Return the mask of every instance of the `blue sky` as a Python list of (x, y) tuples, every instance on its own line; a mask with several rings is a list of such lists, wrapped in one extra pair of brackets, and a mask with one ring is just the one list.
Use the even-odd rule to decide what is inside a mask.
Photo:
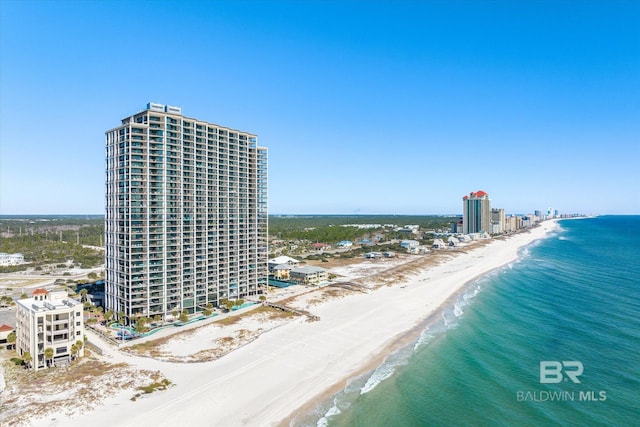
[(271, 213), (351, 213), (434, 214), (462, 212), (461, 196), (480, 189), (489, 192), (493, 205), (518, 214), (552, 206), (564, 212), (640, 213), (640, 48), (640, 3), (632, 1), (303, 1), (281, 2), (262, 1), (184, 2), (158, 1), (0, 1), (0, 214), (104, 213), (104, 132), (151, 101), (180, 106), (186, 115), (259, 134), (259, 144), (269, 147), (269, 204)]

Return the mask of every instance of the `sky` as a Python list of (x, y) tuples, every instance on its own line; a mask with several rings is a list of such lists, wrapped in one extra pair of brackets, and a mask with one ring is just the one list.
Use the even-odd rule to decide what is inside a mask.
[(269, 148), (269, 211), (273, 214), (459, 214), (463, 195), (482, 189), (490, 194), (492, 206), (505, 208), (507, 213), (526, 213), (551, 207), (563, 212), (640, 214), (640, 9), (636, 1), (271, 1), (56, 1), (0, 0), (0, 214), (100, 214), (104, 212), (105, 132), (152, 102), (181, 106), (183, 115), (258, 134), (259, 144)]

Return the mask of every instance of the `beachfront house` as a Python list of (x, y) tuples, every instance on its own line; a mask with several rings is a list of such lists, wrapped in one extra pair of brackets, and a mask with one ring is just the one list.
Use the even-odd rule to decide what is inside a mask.
[(295, 268), (290, 265), (286, 264), (280, 264), (270, 269), (273, 278), (280, 280), (288, 280), (290, 277), (290, 273), (293, 268)]
[(407, 249), (408, 254), (412, 254), (419, 255), (429, 253), (430, 251), (428, 247), (420, 245), (421, 246), (414, 246)]
[(298, 260), (285, 255), (268, 260), (268, 268), (270, 273), (273, 273), (275, 266), (288, 266), (292, 268), (301, 262)]
[(400, 246), (406, 249), (408, 249), (413, 247), (417, 247), (421, 244), (418, 241), (414, 240), (403, 240), (400, 242)]
[(330, 249), (332, 247), (328, 244), (322, 243), (314, 243), (312, 246), (315, 251), (318, 252), (323, 252), (326, 250)]
[(319, 285), (328, 282), (328, 274), (327, 270), (320, 267), (312, 266), (296, 267), (290, 271), (290, 277), (292, 280), (302, 284), (311, 285)]
[(442, 239), (436, 239), (433, 241), (432, 248), (437, 249), (441, 249), (446, 247), (447, 246)]

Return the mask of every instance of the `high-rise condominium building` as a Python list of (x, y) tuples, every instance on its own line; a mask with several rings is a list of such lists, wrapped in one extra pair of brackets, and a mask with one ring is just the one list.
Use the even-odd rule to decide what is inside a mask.
[(267, 265), (267, 149), (258, 146), (256, 135), (183, 116), (180, 108), (150, 103), (146, 109), (123, 120), (120, 126), (106, 132), (106, 268), (105, 295), (106, 307), (131, 319), (141, 316), (169, 315), (184, 310), (190, 313), (201, 311), (209, 304), (218, 305), (221, 299), (237, 299), (266, 292), (268, 272)]
[(471, 192), (469, 196), (463, 196), (463, 234), (478, 233), (484, 232), (491, 233), (491, 211), (489, 195), (485, 192), (481, 190), (477, 192)]
[(506, 218), (505, 215), (505, 210), (501, 208), (491, 208), (491, 233), (494, 234), (504, 233), (505, 231)]

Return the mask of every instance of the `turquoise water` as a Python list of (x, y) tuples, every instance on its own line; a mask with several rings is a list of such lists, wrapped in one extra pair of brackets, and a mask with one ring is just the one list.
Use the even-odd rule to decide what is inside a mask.
[[(640, 425), (640, 284), (640, 216), (605, 216), (580, 220), (562, 221), (560, 231), (523, 249), (520, 260), (471, 284), (455, 304), (442, 310), (442, 320), (426, 329), (416, 343), (391, 355), (374, 371), (350, 380), (346, 388), (329, 401), (319, 403), (315, 411), (297, 416), (294, 425), (349, 426), (537, 426), (625, 426)], [(559, 383), (540, 383), (540, 361), (580, 362), (584, 369), (576, 384), (565, 374)], [(565, 373), (578, 369), (567, 365)], [(555, 374), (546, 377), (554, 381)]]
[(232, 309), (232, 311), (240, 310), (241, 309), (252, 306), (256, 304), (255, 302), (246, 302), (239, 306), (234, 306)]

